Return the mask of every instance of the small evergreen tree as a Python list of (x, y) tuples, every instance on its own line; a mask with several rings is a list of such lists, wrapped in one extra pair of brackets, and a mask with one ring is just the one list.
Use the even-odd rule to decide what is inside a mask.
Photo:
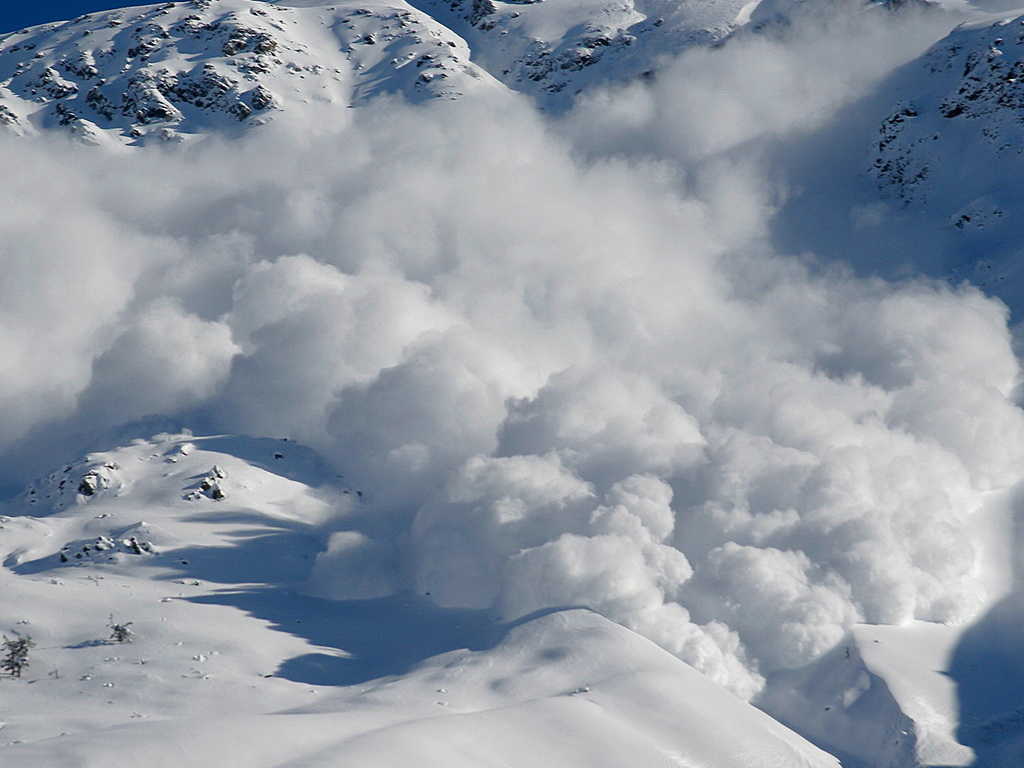
[(36, 645), (28, 635), (9, 638), (4, 634), (3, 638), (4, 656), (0, 661), (0, 666), (14, 677), (21, 677), (23, 669), (29, 666), (28, 658), (29, 650)]
[(133, 634), (128, 627), (134, 622), (128, 622), (123, 624), (115, 622), (111, 614), (108, 625), (111, 630), (110, 641), (119, 643), (132, 642)]

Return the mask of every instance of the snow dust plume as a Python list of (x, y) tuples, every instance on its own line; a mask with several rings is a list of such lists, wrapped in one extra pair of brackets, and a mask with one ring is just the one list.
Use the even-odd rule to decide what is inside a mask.
[[(703, 183), (687, 191), (690, 156), (652, 144), (631, 160), (570, 117), (554, 128), (523, 102), (510, 98), (415, 107), (379, 100), (313, 139), (281, 124), (240, 142), (117, 154), (40, 142), (0, 140), (0, 161), (21, 184), (5, 187), (0, 375), (2, 479), (8, 486), (61, 460), (71, 443), (158, 413), (192, 428), (292, 438), (317, 448), (364, 494), (361, 508), (341, 515), (312, 575), (310, 590), (335, 598), (364, 598), (412, 589), (448, 606), (491, 608), (509, 619), (550, 606), (585, 605), (649, 637), (743, 696), (756, 694), (764, 671), (803, 664), (832, 646), (852, 622), (959, 621), (987, 603), (992, 521), (983, 510), (985, 492), (1017, 483), (1024, 465), (1024, 419), (1010, 397), (1019, 377), (1003, 307), (972, 288), (856, 279), (843, 269), (771, 253), (759, 239), (770, 211), (770, 181), (743, 162), (701, 171)], [(682, 114), (716, 91), (667, 83), (603, 99), (647, 99), (663, 115)], [(729, 116), (745, 109), (744, 95), (725, 89), (715, 107)], [(684, 143), (684, 122), (671, 146), (718, 151), (708, 136)], [(776, 60), (783, 76), (801, 60)]]

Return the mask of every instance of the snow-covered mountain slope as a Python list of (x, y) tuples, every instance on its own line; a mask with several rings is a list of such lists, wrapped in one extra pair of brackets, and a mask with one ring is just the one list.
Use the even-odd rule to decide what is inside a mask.
[(1006, 177), (1018, 176), (1021, 170), (1021, 140), (1024, 136), (1024, 19), (1016, 14), (996, 20), (962, 25), (901, 73), (895, 87), (902, 98), (882, 123), (873, 164), (882, 191), (908, 205), (935, 203), (947, 206), (963, 203), (959, 209), (949, 212), (949, 223), (960, 230), (996, 227), (1004, 214), (998, 199), (983, 200), (981, 195), (998, 195)]
[(802, 733), (844, 758), (844, 764), (912, 768), (916, 766), (964, 766), (974, 764), (974, 751), (958, 741), (959, 711), (956, 682), (947, 674), (965, 626), (914, 622), (905, 626), (856, 625), (837, 647), (804, 669), (779, 672), (771, 677), (758, 705), (784, 722), (799, 723)]
[(1024, 162), (1024, 17), (1018, 12), (991, 20), (963, 25), (894, 77), (891, 87), (895, 102), (881, 124), (872, 164), (882, 197), (924, 218), (928, 225), (946, 233), (949, 251), (948, 270), (953, 279), (971, 279), (1016, 305), (1024, 282), (1021, 260), (1022, 249), (1016, 225), (1024, 211), (1019, 189)]
[(569, 108), (578, 95), (603, 86), (614, 86), (656, 76), (678, 55), (690, 49), (716, 47), (736, 33), (775, 34), (808, 17), (820, 19), (867, 12), (880, 15), (909, 4), (961, 14), (965, 8), (953, 2), (888, 2), (836, 0), (832, 2), (808, 2), (801, 0), (584, 0), (415, 0), (415, 4), (462, 35), (472, 46), (474, 60), (514, 90), (532, 95), (543, 108), (558, 112)]
[(68, 22), (30, 28), (0, 38), (0, 122), (19, 134), (60, 127), (85, 141), (140, 143), (150, 140), (178, 140), (197, 134), (235, 135), (284, 111), (303, 121), (344, 121), (343, 108), (383, 93), (400, 93), (413, 102), (429, 98), (453, 98), (464, 93), (502, 88), (495, 80), (469, 61), (469, 49), (457, 35), (401, 0), (330, 4), (300, 2), (278, 5), (250, 0), (193, 0), (90, 14)]
[(474, 49), (475, 60), (513, 89), (536, 96), (542, 105), (565, 109), (577, 94), (596, 85), (622, 83), (654, 73), (665, 59), (695, 45), (710, 45), (722, 39), (742, 23), (746, 7), (758, 4), (737, 0), (687, 0), (679, 3), (660, 0), (575, 0), (571, 2), (540, 2), (531, 0), (418, 0), (418, 5), (465, 36)]
[[(68, 22), (43, 25), (0, 37), (0, 123), (21, 134), (49, 128), (65, 129), (85, 141), (142, 143), (149, 139), (174, 140), (211, 132), (232, 135), (283, 112), (296, 112), (298, 119), (344, 120), (335, 110), (384, 93), (399, 93), (413, 101), (500, 89), (497, 81), (537, 97), (547, 106), (565, 108), (580, 91), (595, 84), (621, 82), (654, 72), (663, 59), (693, 45), (713, 43), (734, 30), (745, 4), (740, 0), (677, 3), (647, 2), (465, 2), (383, 0), (331, 3), (321, 0), (189, 0), (86, 15)], [(297, 105), (334, 105), (310, 115), (310, 107)]]
[(1018, 182), (1024, 169), (1021, 146), (1024, 135), (1024, 19), (1019, 10), (963, 24), (878, 84), (870, 95), (842, 112), (833, 123), (783, 158), (796, 191), (776, 223), (780, 244), (787, 249), (807, 248), (821, 255), (836, 256), (889, 276), (920, 272), (956, 283), (967, 280), (1006, 301), (1016, 313), (1021, 309), (1024, 284), (1021, 243), (1016, 223), (1024, 213)]
[[(586, 610), (552, 611), (506, 625), (492, 624), (485, 612), (441, 610), (413, 596), (345, 603), (301, 595), (329, 515), (336, 519), (358, 499), (308, 451), (286, 441), (160, 434), (67, 466), (36, 483), (10, 505), (0, 527), (1, 587), (0, 624), (7, 636), (28, 635), (35, 644), (22, 677), (0, 679), (0, 763), (27, 768), (68, 768), (126, 763), (156, 766), (421, 766), (717, 766), (837, 766), (836, 761), (760, 711), (731, 695), (650, 641)], [(117, 643), (111, 636), (111, 623), (129, 626), (133, 642)]]
[(43, 25), (0, 36), (0, 127), (23, 135), (54, 128), (91, 143), (140, 144), (151, 140), (176, 141), (212, 133), (230, 137), (284, 113), (307, 125), (344, 122), (343, 108), (385, 93), (400, 94), (411, 102), (506, 90), (502, 86), (534, 96), (542, 107), (558, 111), (568, 108), (578, 94), (598, 86), (625, 83), (655, 74), (668, 61), (689, 47), (714, 45), (745, 25), (754, 30), (770, 28), (809, 11), (803, 5), (716, 0), (673, 3), (654, 0), (555, 2), (503, 2), (499, 0), (376, 0), (329, 3), (324, 0), (190, 0), (88, 14), (70, 21)]
[(283, 113), (308, 123), (344, 121), (343, 108), (387, 92), (413, 101), (503, 90), (498, 81), (543, 98), (552, 106), (567, 106), (579, 91), (593, 83), (625, 81), (656, 69), (660, 59), (693, 44), (713, 42), (732, 30), (742, 2), (617, 4), (605, 2), (575, 3), (418, 3), (419, 9), (401, 0), (329, 3), (324, 0), (190, 0), (89, 14), (70, 21), (21, 30), (0, 38), (0, 125), (21, 135), (56, 128), (92, 143), (144, 143), (151, 140), (173, 141), (203, 134), (234, 135)]

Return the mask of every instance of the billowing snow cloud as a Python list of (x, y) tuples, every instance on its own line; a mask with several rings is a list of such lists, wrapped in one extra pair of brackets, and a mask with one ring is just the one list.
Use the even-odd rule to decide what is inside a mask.
[[(317, 447), (364, 496), (360, 509), (340, 516), (309, 588), (331, 598), (366, 598), (412, 589), (443, 605), (488, 608), (509, 619), (554, 606), (585, 605), (646, 635), (745, 697), (757, 693), (764, 671), (803, 664), (835, 644), (852, 622), (955, 621), (970, 617), (991, 598), (992, 536), (999, 523), (985, 508), (985, 492), (1015, 484), (1024, 466), (1024, 418), (1011, 399), (1019, 375), (1003, 307), (972, 289), (919, 281), (894, 285), (772, 252), (762, 239), (777, 189), (749, 154), (707, 162), (710, 156), (754, 139), (761, 113), (801, 105), (818, 116), (859, 91), (836, 71), (815, 82), (791, 48), (757, 41), (759, 57), (805, 86), (790, 104), (772, 104), (764, 92), (671, 80), (596, 96), (555, 126), (516, 99), (409, 106), (380, 100), (312, 139), (281, 123), (238, 142), (117, 154), (38, 141), (0, 140), (0, 163), (11, 172), (0, 211), (0, 297), (2, 481), (12, 486), (124, 423), (160, 413), (191, 427), (292, 438)], [(751, 65), (743, 47), (716, 77), (736, 78)], [(774, 141), (795, 126), (768, 119)], [(618, 153), (627, 138), (640, 153)], [(707, 134), (724, 119), (730, 131)]]

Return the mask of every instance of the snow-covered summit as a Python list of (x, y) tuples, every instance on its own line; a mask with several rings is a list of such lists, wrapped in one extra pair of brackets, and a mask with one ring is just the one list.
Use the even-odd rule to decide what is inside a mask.
[(5, 566), (38, 573), (59, 565), (75, 566), (84, 561), (101, 561), (121, 564), (145, 561), (117, 554), (155, 555), (204, 542), (203, 546), (217, 546), (219, 525), (211, 523), (211, 517), (228, 521), (236, 536), (242, 519), (256, 531), (263, 527), (294, 526), (311, 530), (349, 505), (357, 494), (344, 486), (310, 450), (283, 440), (162, 434), (72, 462), (34, 482), (6, 506), (8, 527), (46, 530), (45, 536), (27, 539), (7, 555)]
[[(309, 125), (344, 122), (343, 109), (384, 93), (397, 94), (414, 103), (510, 89), (533, 96), (544, 108), (565, 109), (584, 90), (653, 76), (674, 56), (690, 48), (717, 44), (745, 25), (758, 29), (783, 12), (774, 4), (724, 0), (672, 3), (660, 0), (507, 2), (498, 0), (346, 0), (334, 4), (321, 0), (187, 0), (88, 14), (72, 20), (24, 29), (0, 37), (0, 128), (23, 135), (56, 128), (89, 143), (140, 144), (152, 141), (179, 141), (202, 135), (234, 136), (286, 113)], [(808, 12), (803, 4), (786, 10), (787, 18)]]
[(67, 22), (28, 28), (0, 38), (0, 122), (21, 135), (57, 127), (89, 142), (143, 143), (152, 140), (175, 141), (199, 134), (233, 135), (265, 122), (281, 111), (295, 110), (310, 120), (344, 121), (343, 108), (381, 93), (399, 92), (413, 102), (429, 98), (452, 98), (467, 92), (501, 87), (469, 59), (469, 50), (461, 38), (402, 0), (358, 3), (274, 5), (254, 0), (193, 0), (89, 14)]

